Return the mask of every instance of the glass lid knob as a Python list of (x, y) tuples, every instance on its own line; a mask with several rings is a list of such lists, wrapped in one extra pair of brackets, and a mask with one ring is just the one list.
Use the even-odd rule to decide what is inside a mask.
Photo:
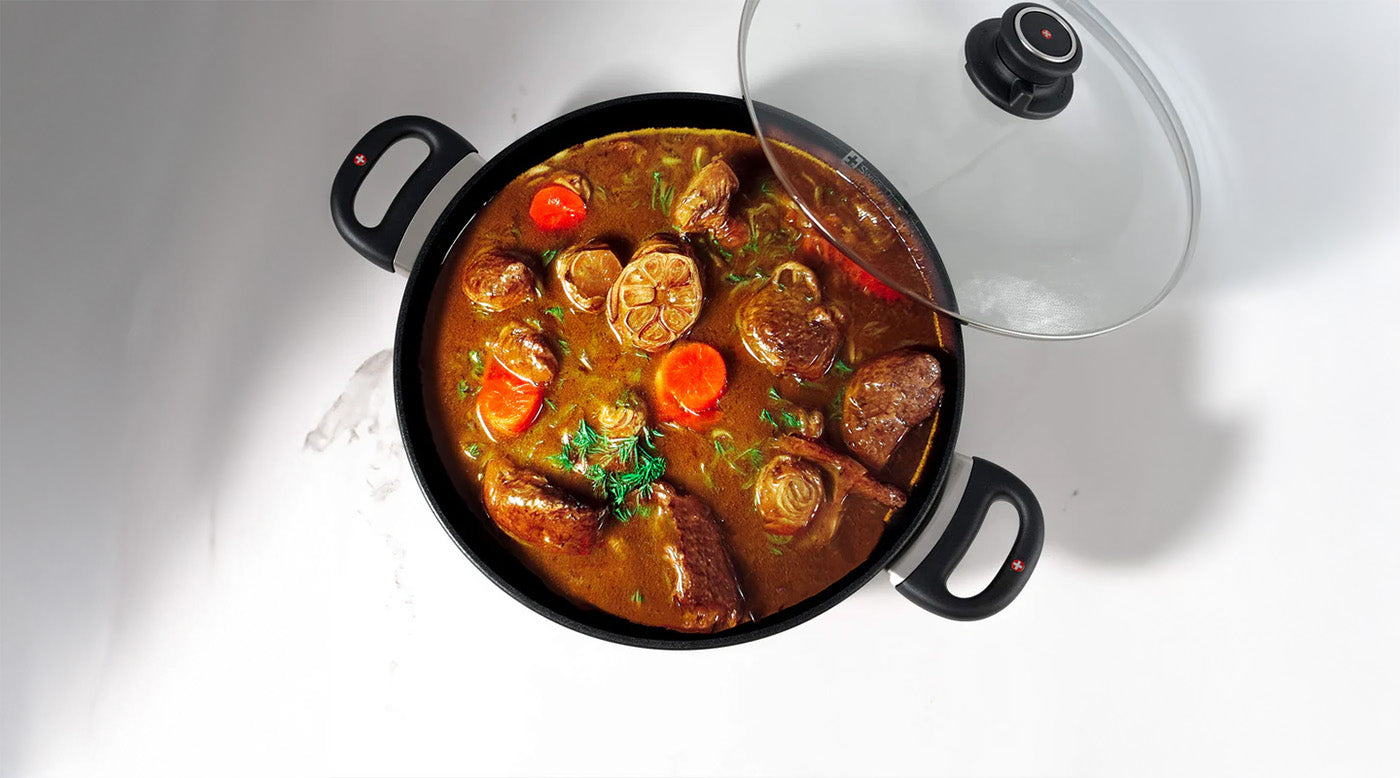
[(1072, 75), (1082, 62), (1083, 52), (1076, 32), (1061, 15), (1046, 7), (1032, 3), (1020, 3), (1010, 7), (1001, 17), (985, 20), (972, 28), (965, 42), (966, 70), (975, 85), (989, 101), (1011, 114), (1028, 119), (1047, 119), (1061, 112), (1073, 97), (1074, 85)]

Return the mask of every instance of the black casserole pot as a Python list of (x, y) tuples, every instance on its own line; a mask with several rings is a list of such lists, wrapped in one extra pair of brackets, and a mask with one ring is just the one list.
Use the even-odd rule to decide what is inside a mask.
[[(458, 491), (434, 443), (425, 402), (421, 361), (431, 293), (459, 236), (478, 211), (518, 175), (570, 146), (613, 133), (665, 126), (754, 132), (748, 112), (740, 99), (707, 94), (665, 93), (626, 97), (581, 108), (532, 131), (486, 162), (465, 139), (437, 121), (413, 115), (391, 119), (370, 130), (347, 154), (335, 177), (330, 200), (332, 217), (339, 232), (356, 250), (380, 267), (409, 276), (397, 326), (394, 359), (395, 394), (404, 447), (420, 485), (448, 534), (484, 574), (526, 606), (558, 623), (597, 638), (648, 648), (703, 648), (732, 645), (771, 635), (813, 618), (858, 590), (880, 571), (889, 570), (899, 592), (928, 611), (957, 620), (978, 620), (1004, 609), (1023, 588), (1036, 563), (1043, 543), (1043, 518), (1039, 504), (1025, 483), (997, 465), (953, 451), (963, 402), (963, 355), (960, 328), (954, 323), (942, 357), (945, 393), (931, 454), (905, 508), (897, 512), (867, 560), (820, 593), (768, 617), (715, 634), (692, 634), (636, 624), (604, 612), (575, 604), (551, 590), (499, 541), (479, 507)], [(1019, 528), (1014, 544), (994, 578), (982, 592), (967, 598), (951, 595), (946, 581), (975, 538), (992, 503), (1006, 500), (1019, 514)], [(411, 136), (426, 142), (431, 151), (393, 200), (379, 226), (365, 227), (354, 216), (354, 200), (364, 179), (390, 145)], [(851, 149), (826, 132), (790, 114), (786, 131), (838, 170)], [(902, 217), (925, 242), (935, 295), (951, 300), (953, 294), (931, 239), (907, 211)], [(867, 164), (859, 171), (900, 208), (904, 200)]]

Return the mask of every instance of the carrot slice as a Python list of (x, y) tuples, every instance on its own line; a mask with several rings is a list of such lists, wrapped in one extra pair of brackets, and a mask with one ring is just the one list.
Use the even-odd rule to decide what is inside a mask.
[(902, 295), (882, 282), (863, 267), (848, 257), (822, 235), (800, 214), (790, 208), (785, 215), (785, 221), (800, 232), (797, 247), (803, 254), (816, 257), (838, 268), (859, 287), (876, 298), (886, 302), (897, 302), (903, 299)]
[(717, 409), (697, 414), (690, 411), (681, 406), (671, 394), (664, 394), (653, 390), (650, 394), (653, 408), (660, 422), (674, 423), (689, 429), (700, 430), (706, 429), (716, 423), (723, 417)]
[(500, 436), (513, 436), (527, 429), (539, 414), (544, 394), (544, 388), (529, 382), (508, 370), (494, 355), (485, 370), (477, 402), (478, 413), (485, 426), (494, 434)]
[(704, 343), (690, 342), (673, 347), (660, 360), (656, 376), (657, 394), (672, 399), (683, 409), (697, 416), (713, 410), (726, 389), (727, 371), (723, 358), (715, 348)]
[(534, 196), (529, 211), (531, 218), (540, 229), (547, 231), (554, 231), (570, 229), (578, 225), (586, 215), (586, 206), (581, 196), (574, 191), (562, 185), (555, 184), (543, 187)]

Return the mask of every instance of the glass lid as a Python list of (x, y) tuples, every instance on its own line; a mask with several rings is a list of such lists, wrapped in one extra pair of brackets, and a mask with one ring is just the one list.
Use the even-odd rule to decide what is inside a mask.
[[(1039, 338), (1077, 338), (1106, 332), (1134, 320), (1156, 306), (1175, 285), (1194, 248), (1199, 216), (1199, 186), (1192, 152), (1171, 103), (1131, 47), (1097, 10), (1081, 0), (1008, 5), (972, 0), (746, 0), (740, 29), (739, 60), (744, 96), (768, 160), (797, 204), (841, 250), (889, 285), (970, 325), (1000, 333)], [(790, 146), (827, 161), (893, 221), (926, 232), (951, 283), (956, 302), (898, 283), (860, 253), (861, 241), (831, 208), (830, 195), (802, 180)]]

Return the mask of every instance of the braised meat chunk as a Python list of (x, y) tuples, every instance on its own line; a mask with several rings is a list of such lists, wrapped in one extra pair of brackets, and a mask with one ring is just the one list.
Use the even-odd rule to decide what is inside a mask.
[(474, 303), (489, 311), (496, 312), (507, 310), (534, 296), (536, 278), (534, 271), (519, 255), (498, 249), (488, 249), (477, 255), (466, 267), (462, 282), (463, 293)]
[(840, 329), (831, 311), (821, 304), (821, 291), (814, 273), (799, 262), (787, 262), (777, 267), (768, 283), (744, 302), (738, 310), (738, 326), (743, 343), (749, 353), (776, 374), (791, 374), (806, 380), (818, 379), (831, 367), (841, 335)]
[(492, 354), (508, 370), (531, 384), (544, 385), (552, 381), (558, 370), (558, 359), (547, 343), (545, 336), (521, 324), (513, 323), (507, 325), (498, 333), (492, 346)]
[(548, 548), (570, 555), (587, 555), (597, 542), (607, 509), (588, 505), (550, 483), (545, 477), (531, 470), (519, 468), (500, 458), (488, 461), (483, 472), (483, 499), (488, 515), (506, 533), (521, 543)]
[(914, 349), (902, 349), (879, 356), (859, 367), (851, 379), (843, 401), (842, 430), (845, 444), (860, 460), (873, 469), (879, 470), (885, 466), (898, 443), (909, 430), (929, 418), (937, 407), (943, 393), (940, 364), (932, 354)]
[(685, 189), (676, 200), (672, 212), (672, 220), (678, 230), (687, 233), (697, 233), (722, 230), (727, 219), (731, 199), (739, 187), (739, 180), (729, 165), (722, 160), (714, 160), (696, 172)]
[(735, 571), (722, 537), (719, 526), (708, 506), (697, 497), (679, 492), (668, 484), (658, 484), (654, 490), (660, 530), (662, 534), (662, 554), (674, 573), (673, 601), (681, 610), (681, 628), (688, 631), (706, 632), (734, 627), (741, 619), (742, 596)]

